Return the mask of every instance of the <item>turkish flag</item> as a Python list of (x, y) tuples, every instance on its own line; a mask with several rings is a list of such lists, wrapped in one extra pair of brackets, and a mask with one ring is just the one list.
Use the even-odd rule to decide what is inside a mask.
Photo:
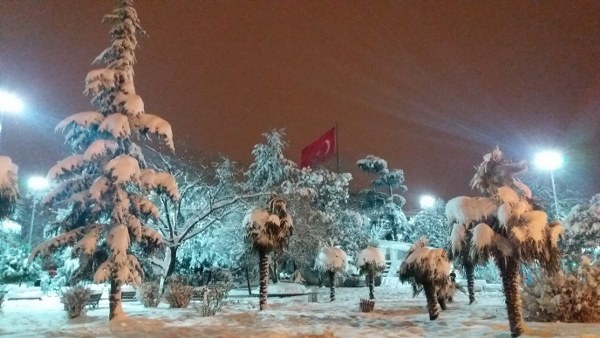
[(315, 166), (321, 164), (332, 157), (336, 153), (336, 148), (335, 127), (329, 130), (321, 136), (315, 141), (311, 144), (302, 149), (301, 156), (301, 167)]

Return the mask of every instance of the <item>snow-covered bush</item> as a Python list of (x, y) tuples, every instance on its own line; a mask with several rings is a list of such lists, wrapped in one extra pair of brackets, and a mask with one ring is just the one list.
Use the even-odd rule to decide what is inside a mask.
[(158, 282), (145, 282), (140, 285), (137, 289), (136, 296), (141, 303), (146, 307), (150, 307), (154, 308), (157, 307), (160, 302), (160, 287)]
[(429, 246), (439, 248), (446, 247), (448, 243), (450, 233), (445, 214), (445, 202), (439, 198), (432, 207), (422, 209), (413, 217), (409, 221), (409, 227), (411, 231), (409, 233), (409, 238), (412, 243), (418, 240), (423, 236), (426, 236), (428, 240)]
[(74, 318), (80, 316), (84, 312), (87, 301), (89, 300), (92, 293), (91, 289), (87, 287), (83, 286), (76, 286), (66, 290), (62, 292), (61, 297), (61, 301), (64, 305), (64, 307), (68, 314), (69, 318)]
[(482, 265), (477, 265), (474, 270), (474, 275), (475, 279), (485, 280), (488, 283), (493, 284), (497, 284), (502, 282), (498, 269), (493, 263), (489, 262)]
[(201, 303), (195, 307), (198, 313), (203, 317), (213, 316), (217, 312), (221, 310), (222, 306), (226, 300), (229, 292), (234, 285), (231, 283), (218, 283), (213, 285), (207, 286), (203, 289), (200, 295)]
[(194, 288), (184, 283), (181, 279), (176, 276), (171, 276), (169, 283), (164, 295), (166, 300), (169, 304), (171, 308), (187, 308), (193, 296)]
[(571, 210), (564, 222), (565, 230), (563, 245), (563, 253), (567, 269), (575, 270), (578, 263), (583, 255), (593, 256), (595, 250), (600, 246), (600, 194), (596, 194), (588, 202), (575, 205)]
[(544, 275), (537, 276), (531, 284), (525, 286), (523, 291), (524, 319), (531, 321), (554, 322), (558, 321), (563, 322), (600, 323), (600, 266), (591, 264), (589, 257), (583, 257), (577, 271), (564, 274), (559, 274), (551, 277)]
[(0, 283), (15, 283), (20, 284), (26, 282), (32, 282), (37, 280), (41, 273), (41, 266), (36, 262), (28, 262), (28, 254), (25, 248), (12, 244), (5, 251), (0, 254)]

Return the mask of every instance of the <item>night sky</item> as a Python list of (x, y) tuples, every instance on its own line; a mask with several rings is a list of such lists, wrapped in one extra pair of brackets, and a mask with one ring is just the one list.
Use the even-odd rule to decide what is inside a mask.
[[(219, 1), (145, 1), (136, 1), (136, 8), (149, 38), (140, 38), (141, 48), (137, 50), (136, 89), (145, 101), (146, 111), (162, 116), (172, 124), (176, 140), (199, 154), (225, 154), (242, 163), (249, 164), (253, 145), (264, 140), (260, 134), (272, 128), (285, 128), (290, 144), (286, 156), (299, 163), (301, 149), (337, 123), (341, 170), (354, 173), (353, 190), (365, 188), (367, 176), (356, 171), (355, 161), (371, 153), (386, 159), (391, 167), (405, 170), (409, 207), (416, 205), (418, 195), (427, 191), (446, 199), (463, 194), (476, 195), (467, 185), (483, 155), (497, 145), (514, 157), (531, 160), (536, 150), (553, 146), (567, 154), (567, 166), (556, 173), (556, 179), (588, 194), (600, 192), (600, 2), (586, 1)], [(0, 153), (10, 156), (21, 168), (21, 176), (37, 173), (43, 174), (68, 151), (60, 135), (52, 131), (57, 122), (68, 115), (93, 108), (82, 94), (85, 75), (92, 69), (91, 62), (108, 44), (108, 26), (99, 23), (103, 15), (112, 11), (115, 1), (62, 1), (2, 0), (0, 4), (0, 87), (20, 93), (28, 106), (24, 115), (5, 117), (0, 143)]]

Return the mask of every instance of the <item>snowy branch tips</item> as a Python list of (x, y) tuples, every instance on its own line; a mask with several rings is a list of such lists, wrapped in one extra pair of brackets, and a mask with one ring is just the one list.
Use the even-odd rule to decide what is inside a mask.
[(80, 258), (80, 267), (75, 277), (89, 279), (92, 272), (95, 282), (111, 281), (109, 319), (122, 314), (120, 291), (122, 285), (128, 283), (140, 284), (143, 272), (137, 258), (130, 251), (131, 240), (136, 241), (148, 249), (156, 248), (162, 241), (161, 236), (146, 223), (151, 218), (158, 218), (157, 207), (147, 198), (150, 193), (164, 193), (172, 199), (179, 199), (179, 193), (173, 176), (147, 168), (141, 149), (133, 139), (148, 139), (150, 134), (156, 134), (170, 150), (174, 150), (171, 127), (165, 120), (145, 112), (144, 103), (135, 91), (133, 66), (136, 60), (134, 51), (137, 46), (137, 34), (145, 35), (131, 0), (120, 0), (112, 13), (105, 16), (103, 21), (111, 24), (110, 34), (111, 44), (93, 61), (107, 67), (90, 71), (86, 77), (84, 94), (91, 96), (91, 103), (98, 109), (71, 115), (60, 122), (55, 129), (64, 132), (66, 142), (78, 153), (58, 162), (48, 173), (49, 178), (58, 182), (44, 199), (44, 203), (67, 209), (66, 216), (60, 220), (52, 230), (57, 236), (41, 244), (32, 251), (30, 259), (40, 255), (48, 255), (54, 250), (65, 245), (73, 246), (73, 254)]

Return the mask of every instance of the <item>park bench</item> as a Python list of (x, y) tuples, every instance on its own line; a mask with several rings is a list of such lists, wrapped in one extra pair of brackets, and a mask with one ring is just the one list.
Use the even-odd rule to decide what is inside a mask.
[(136, 291), (122, 291), (121, 296), (121, 300), (124, 301), (132, 301), (136, 300)]
[(90, 297), (85, 304), (87, 306), (90, 308), (97, 308), (102, 295), (102, 293), (92, 293), (90, 296)]

